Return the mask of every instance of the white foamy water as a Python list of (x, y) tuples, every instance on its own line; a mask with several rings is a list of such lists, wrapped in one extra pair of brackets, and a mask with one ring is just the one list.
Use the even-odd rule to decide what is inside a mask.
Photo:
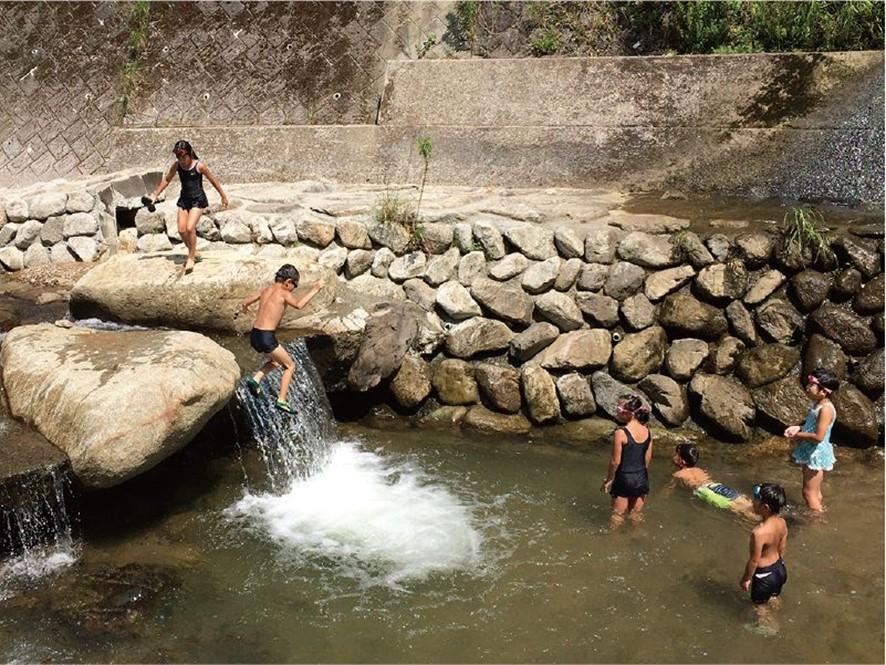
[(26, 588), (35, 580), (54, 574), (75, 563), (79, 557), (77, 545), (69, 538), (61, 542), (43, 547), (28, 550), (23, 553), (0, 562), (0, 600), (16, 595), (22, 588)]
[(337, 442), (332, 445), (327, 465), (313, 476), (293, 481), (288, 491), (280, 495), (271, 494), (247, 495), (228, 510), (230, 516), (246, 520), (249, 526), (275, 541), (295, 558), (320, 557), (337, 561), (344, 569), (374, 583), (390, 583), (423, 578), (432, 573), (476, 568), (479, 563), (482, 537), (474, 525), (471, 508), (450, 491), (407, 463), (388, 463), (376, 453), (361, 451), (353, 442)]
[(106, 321), (96, 318), (87, 318), (73, 321), (73, 325), (97, 330), (110, 331), (150, 330), (149, 328), (141, 326)]

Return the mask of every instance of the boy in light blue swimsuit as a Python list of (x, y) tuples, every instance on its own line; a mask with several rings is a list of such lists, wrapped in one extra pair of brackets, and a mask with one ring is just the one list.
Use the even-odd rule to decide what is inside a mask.
[(797, 442), (793, 455), (794, 461), (802, 466), (803, 480), (803, 496), (808, 508), (815, 513), (821, 513), (823, 509), (822, 485), (825, 472), (832, 470), (836, 461), (832, 444), (830, 440), (832, 429), (836, 419), (836, 410), (829, 398), (832, 393), (839, 388), (839, 381), (833, 374), (822, 368), (816, 368), (807, 378), (806, 392), (813, 399), (803, 425), (790, 427), (785, 430), (784, 436)]

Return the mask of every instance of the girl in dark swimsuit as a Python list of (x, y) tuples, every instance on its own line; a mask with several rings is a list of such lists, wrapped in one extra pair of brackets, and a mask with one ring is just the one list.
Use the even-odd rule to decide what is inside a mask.
[(607, 477), (600, 489), (612, 495), (612, 515), (611, 526), (616, 527), (623, 522), (625, 513), (638, 520), (649, 491), (648, 469), (652, 456), (652, 438), (646, 424), (649, 418), (649, 411), (637, 395), (625, 395), (620, 397), (617, 409), (617, 418), (623, 424), (614, 431), (612, 452)]
[(190, 274), (197, 259), (196, 250), (197, 239), (196, 228), (200, 218), (209, 205), (203, 186), (203, 176), (207, 178), (220, 195), (222, 208), (228, 208), (228, 200), (220, 184), (204, 162), (200, 161), (189, 142), (181, 140), (175, 144), (173, 151), (177, 161), (170, 166), (157, 187), (148, 198), (153, 203), (169, 184), (177, 173), (181, 183), (181, 192), (177, 204), (178, 208), (177, 221), (179, 233), (188, 250), (188, 256), (185, 266), (185, 272)]

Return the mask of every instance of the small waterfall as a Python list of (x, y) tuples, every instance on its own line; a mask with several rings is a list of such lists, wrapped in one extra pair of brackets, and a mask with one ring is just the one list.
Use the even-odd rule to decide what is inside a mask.
[(324, 387), (304, 341), (300, 339), (284, 345), (297, 365), (287, 398), (295, 411), (294, 416), (281, 411), (274, 406), (279, 389), (281, 372), (274, 369), (262, 383), (263, 395), (254, 397), (243, 380), (237, 388), (237, 397), (249, 424), (259, 450), (265, 462), (272, 491), (276, 492), (285, 491), (295, 480), (308, 478), (321, 469), (327, 460), (334, 431), (334, 418)]

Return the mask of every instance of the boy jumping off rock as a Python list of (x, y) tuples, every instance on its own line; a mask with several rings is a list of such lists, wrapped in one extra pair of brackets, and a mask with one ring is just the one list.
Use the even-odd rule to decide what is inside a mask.
[(297, 287), (300, 277), (297, 269), (292, 264), (285, 264), (276, 272), (274, 284), (247, 298), (241, 304), (241, 309), (245, 314), (253, 303), (259, 300), (259, 307), (250, 336), (250, 343), (253, 349), (270, 357), (260, 370), (247, 380), (247, 384), (254, 395), (258, 396), (262, 394), (261, 382), (266, 374), (273, 368), (279, 366), (283, 367), (280, 390), (275, 407), (290, 414), (295, 412), (286, 400), (287, 393), (296, 365), (283, 346), (279, 344), (275, 336), (275, 332), (282, 318), (287, 305), (300, 310), (325, 286), (323, 280), (318, 280), (301, 299), (295, 299), (291, 292)]

